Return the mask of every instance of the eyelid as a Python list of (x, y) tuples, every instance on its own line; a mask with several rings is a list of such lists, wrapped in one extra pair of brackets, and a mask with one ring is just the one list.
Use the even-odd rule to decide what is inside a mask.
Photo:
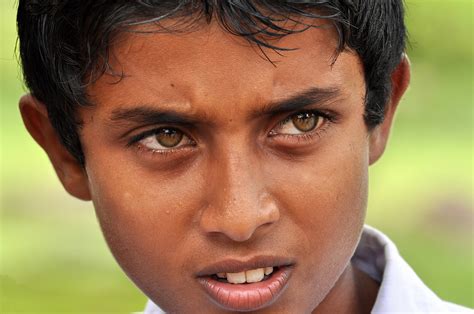
[(302, 135), (311, 133), (316, 131), (321, 128), (311, 130), (311, 131), (300, 133), (302, 134), (280, 134), (272, 131), (279, 127), (292, 120), (290, 119), (295, 116), (302, 113), (312, 113), (321, 118), (325, 119), (328, 123), (336, 122), (338, 118), (338, 114), (334, 112), (329, 110), (314, 109), (308, 108), (310, 109), (305, 109), (290, 113), (285, 118), (280, 120), (271, 130), (269, 134), (272, 136), (284, 135), (297, 137)]
[[(185, 132), (180, 128), (178, 127), (163, 125), (156, 127), (133, 136), (128, 140), (126, 146), (128, 147), (132, 146), (136, 144), (142, 140), (148, 137), (158, 133), (160, 130), (168, 128), (169, 129), (173, 129), (183, 133), (183, 136), (188, 138), (190, 141), (194, 142), (194, 140)], [(162, 149), (165, 150), (171, 150), (169, 149)], [(180, 146), (176, 147), (177, 148)]]

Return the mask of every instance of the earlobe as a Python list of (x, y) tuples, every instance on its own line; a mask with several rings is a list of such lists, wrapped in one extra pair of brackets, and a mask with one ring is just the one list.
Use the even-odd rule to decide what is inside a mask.
[(382, 155), (385, 149), (388, 139), (395, 114), (396, 110), (401, 99), (409, 86), (410, 78), (410, 63), (407, 55), (404, 54), (401, 61), (397, 67), (396, 67), (391, 76), (392, 90), (391, 95), (386, 110), (384, 121), (370, 132), (370, 141), (369, 164), (375, 163)]
[(19, 104), (21, 115), (26, 128), (35, 141), (45, 150), (61, 182), (66, 190), (72, 195), (83, 200), (90, 200), (91, 198), (87, 176), (85, 170), (73, 156), (68, 151), (61, 142), (55, 130), (50, 122), (46, 106), (30, 94), (26, 94), (20, 99)]

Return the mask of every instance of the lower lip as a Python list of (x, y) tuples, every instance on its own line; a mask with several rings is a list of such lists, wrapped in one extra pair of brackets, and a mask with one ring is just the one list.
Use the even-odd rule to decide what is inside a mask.
[(267, 279), (258, 283), (240, 284), (234, 284), (217, 281), (209, 277), (202, 277), (198, 279), (204, 288), (206, 292), (216, 304), (227, 310), (240, 311), (247, 311), (256, 310), (267, 306), (276, 301), (283, 291), (291, 275), (292, 268), (288, 266), (283, 266), (276, 271)]

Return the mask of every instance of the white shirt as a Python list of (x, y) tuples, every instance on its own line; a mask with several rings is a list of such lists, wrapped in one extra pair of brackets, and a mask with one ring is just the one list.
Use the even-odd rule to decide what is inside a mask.
[[(365, 226), (358, 246), (352, 260), (353, 265), (366, 273), (375, 280), (380, 283), (378, 294), (372, 312), (373, 314), (392, 313), (473, 313), (474, 311), (470, 309), (444, 301), (434, 294), (421, 280), (404, 260), (400, 255), (394, 243), (385, 235), (379, 231), (369, 226)], [(149, 299), (144, 314), (158, 314), (165, 313)]]

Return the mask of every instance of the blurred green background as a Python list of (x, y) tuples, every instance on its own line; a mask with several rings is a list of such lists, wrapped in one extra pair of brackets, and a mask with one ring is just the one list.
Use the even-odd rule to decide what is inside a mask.
[[(474, 308), (473, 278), (473, 235), (472, 144), (473, 92), (472, 69), (473, 10), (471, 1), (448, 1), (412, 0), (407, 2), (407, 19), (411, 41), (409, 52), (413, 68), (411, 87), (401, 104), (389, 146), (384, 156), (370, 171), (370, 196), (368, 214), (368, 223), (383, 230), (397, 243), (402, 254), (424, 281), (442, 298)], [(0, 111), (1, 123), (0, 156), (1, 177), (0, 260), (0, 312), (128, 312), (142, 310), (146, 299), (119, 269), (103, 241), (91, 204), (79, 201), (66, 194), (60, 185), (46, 156), (27, 134), (22, 124), (17, 107), (18, 98), (24, 92), (15, 55), (15, 3), (3, 0), (0, 4), (1, 23), (0, 66)]]

